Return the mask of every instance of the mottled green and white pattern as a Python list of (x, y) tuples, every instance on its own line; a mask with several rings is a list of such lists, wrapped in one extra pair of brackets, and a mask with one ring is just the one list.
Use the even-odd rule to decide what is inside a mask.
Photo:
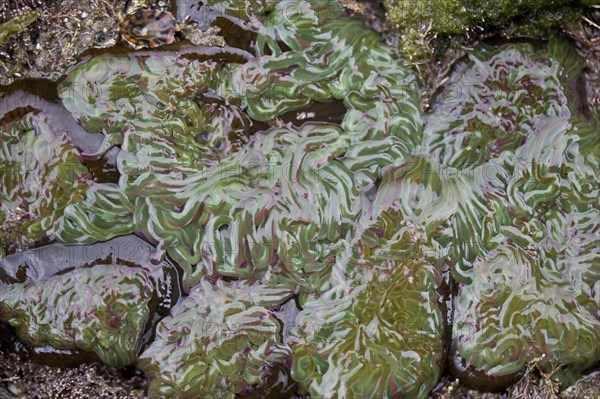
[(141, 356), (138, 366), (150, 377), (149, 398), (198, 398), (202, 397), (235, 398), (235, 394), (247, 391), (251, 386), (263, 384), (271, 366), (289, 361), (291, 354), (289, 347), (280, 341), (282, 326), (272, 312), (273, 307), (291, 297), (292, 293), (285, 288), (271, 288), (259, 285), (251, 286), (241, 282), (225, 283), (221, 280), (214, 284), (204, 279), (184, 300), (172, 309), (171, 315), (162, 320), (158, 326), (155, 340)]
[(43, 347), (48, 345), (55, 349), (62, 349), (95, 353), (104, 363), (118, 367), (134, 364), (139, 349), (146, 322), (150, 314), (149, 304), (153, 294), (153, 284), (145, 271), (139, 268), (108, 264), (84, 268), (51, 277), (45, 281), (30, 283), (23, 283), (0, 287), (0, 320), (11, 325), (21, 340), (34, 347)]

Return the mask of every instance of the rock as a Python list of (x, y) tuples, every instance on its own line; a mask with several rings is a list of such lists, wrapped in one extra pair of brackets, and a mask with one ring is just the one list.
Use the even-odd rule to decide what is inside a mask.
[(573, 385), (563, 391), (558, 395), (562, 399), (595, 399), (600, 397), (600, 372), (597, 371), (583, 377)]

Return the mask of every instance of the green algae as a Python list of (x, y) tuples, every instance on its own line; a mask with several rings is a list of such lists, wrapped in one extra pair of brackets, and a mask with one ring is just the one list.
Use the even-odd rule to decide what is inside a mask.
[(279, 340), (282, 326), (273, 314), (273, 307), (286, 301), (293, 294), (287, 288), (258, 285), (249, 285), (243, 282), (226, 283), (221, 280), (214, 284), (203, 279), (185, 299), (173, 308), (171, 314), (158, 324), (155, 341), (141, 354), (138, 366), (150, 377), (149, 398), (188, 398), (203, 397), (236, 398), (235, 394), (247, 392), (251, 387), (264, 383), (271, 367), (288, 361), (291, 355), (289, 348)]
[(68, 273), (51, 277), (45, 281), (16, 284), (0, 287), (0, 319), (13, 327), (21, 341), (35, 347), (43, 347), (49, 345), (54, 348), (95, 353), (106, 364), (118, 367), (129, 365), (135, 362), (146, 323), (150, 314), (148, 304), (152, 297), (153, 285), (144, 269), (110, 264), (72, 270)]
[(435, 73), (429, 66), (436, 60), (440, 61), (447, 49), (448, 39), (460, 35), (465, 35), (467, 43), (470, 36), (476, 37), (480, 34), (495, 32), (507, 37), (524, 37), (538, 39), (550, 37), (564, 27), (577, 22), (587, 7), (599, 4), (598, 0), (522, 0), (516, 1), (504, 0), (491, 2), (479, 0), (385, 0), (384, 4), (386, 9), (386, 20), (391, 31), (398, 35), (398, 47), (408, 63), (418, 71), (422, 82), (427, 82), (429, 75)]
[(0, 141), (2, 148), (0, 155), (0, 237), (0, 257), (7, 247), (23, 249), (47, 237), (51, 237), (57, 227), (57, 221), (66, 206), (70, 203), (79, 201), (84, 195), (89, 183), (87, 169), (80, 163), (78, 151), (73, 147), (65, 134), (56, 134), (50, 126), (44, 113), (28, 113), (22, 118), (0, 128)]
[(437, 0), (433, 1), (423, 0), (412, 1), (408, 0), (385, 0), (388, 20), (395, 28), (408, 28), (418, 23), (431, 24), (431, 29), (435, 32), (445, 34), (461, 34), (475, 26), (499, 25), (507, 22), (513, 18), (531, 12), (538, 12), (543, 15), (546, 10), (550, 14), (568, 14), (569, 6), (587, 6), (598, 4), (598, 0), (585, 0), (581, 1), (565, 0), (521, 0), (517, 1), (503, 0), (492, 2), (488, 2), (480, 0), (465, 0), (455, 1)]
[(4, 45), (7, 41), (10, 36), (16, 33), (22, 32), (24, 30), (38, 19), (38, 11), (32, 11), (21, 15), (17, 16), (8, 21), (0, 24), (0, 45)]

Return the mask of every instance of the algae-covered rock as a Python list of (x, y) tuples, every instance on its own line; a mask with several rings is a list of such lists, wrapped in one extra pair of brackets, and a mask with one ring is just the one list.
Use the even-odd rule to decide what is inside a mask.
[(264, 383), (271, 367), (279, 363), (287, 363), (291, 354), (289, 348), (281, 342), (280, 335), (282, 327), (272, 312), (273, 307), (286, 301), (292, 294), (287, 288), (270, 288), (259, 285), (249, 285), (243, 282), (224, 283), (221, 279), (215, 285), (203, 279), (185, 299), (173, 308), (171, 314), (159, 323), (154, 342), (141, 354), (138, 366), (150, 379), (149, 394), (151, 398), (175, 397), (180, 398), (234, 398), (236, 393), (244, 393), (254, 386)]
[(303, 309), (297, 317), (290, 341), (294, 353), (292, 375), (299, 383), (302, 392), (321, 398), (387, 397), (424, 398), (437, 382), (444, 353), (443, 334), (444, 328), (442, 303), (437, 290), (442, 284), (441, 274), (433, 262), (438, 252), (428, 240), (422, 227), (402, 218), (402, 214), (392, 209), (382, 213), (378, 222), (367, 230), (358, 245), (360, 255), (356, 253), (348, 258), (339, 257), (332, 275), (332, 288), (320, 295), (312, 295), (303, 304)]
[(22, 15), (14, 16), (11, 20), (4, 22), (0, 24), (0, 45), (4, 45), (8, 39), (12, 34), (18, 33), (26, 29), (30, 25), (37, 20), (38, 16), (38, 11), (32, 11)]
[(0, 153), (0, 256), (6, 247), (24, 248), (46, 237), (52, 237), (57, 225), (57, 220), (62, 214), (65, 207), (82, 199), (88, 186), (89, 175), (86, 168), (79, 162), (79, 153), (71, 144), (67, 136), (54, 131), (48, 124), (45, 114), (28, 113), (22, 119), (15, 121), (0, 128), (0, 142), (2, 146)]
[(452, 34), (460, 34), (465, 32), (471, 27), (479, 25), (498, 25), (506, 22), (514, 17), (535, 11), (542, 13), (546, 11), (556, 13), (567, 12), (566, 6), (588, 6), (594, 4), (598, 4), (598, 0), (520, 0), (516, 1), (502, 0), (491, 2), (480, 0), (461, 0), (457, 1), (437, 0), (385, 0), (388, 18), (393, 27), (400, 28), (406, 28), (420, 23), (431, 24), (432, 30), (439, 33)]
[[(392, 31), (398, 34), (398, 47), (409, 63), (419, 69), (423, 67), (430, 73), (435, 73), (426, 66), (446, 47), (445, 39), (450, 35), (478, 34), (478, 32), (492, 32), (498, 29), (502, 29), (501, 33), (521, 37), (546, 38), (553, 32), (580, 19), (586, 7), (599, 4), (598, 0), (520, 0), (516, 1), (506, 0), (492, 1), (474, 0), (385, 0), (387, 22)], [(427, 81), (426, 73), (422, 78)]]
[(106, 364), (118, 367), (129, 365), (135, 361), (141, 342), (142, 335), (150, 314), (149, 303), (153, 295), (153, 284), (148, 275), (142, 268), (123, 266), (112, 264), (104, 264), (88, 268), (82, 268), (54, 276), (44, 281), (32, 283), (21, 283), (0, 287), (0, 320), (11, 325), (23, 342), (35, 347), (43, 347), (49, 345), (54, 348), (95, 353)]

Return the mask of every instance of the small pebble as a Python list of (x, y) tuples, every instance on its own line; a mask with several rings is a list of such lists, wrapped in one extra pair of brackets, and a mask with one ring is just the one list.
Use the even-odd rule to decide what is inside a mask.
[(83, 19), (87, 17), (88, 15), (88, 13), (84, 11), (81, 13), (81, 18)]

